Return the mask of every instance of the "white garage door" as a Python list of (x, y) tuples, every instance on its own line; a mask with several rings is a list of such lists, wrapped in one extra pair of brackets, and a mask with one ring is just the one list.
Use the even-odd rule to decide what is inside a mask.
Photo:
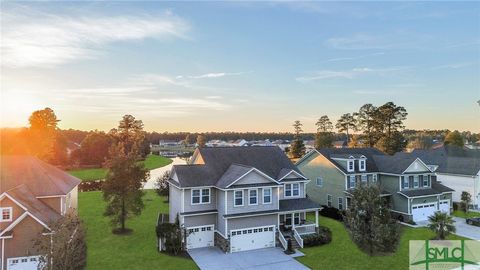
[(435, 211), (437, 211), (437, 204), (435, 203), (431, 203), (429, 204), (422, 204), (412, 205), (412, 211), (413, 221), (417, 222), (418, 221), (423, 221), (428, 220), (428, 217), (434, 214)]
[(192, 249), (196, 248), (213, 246), (214, 244), (214, 225), (205, 225), (207, 226), (189, 227), (187, 229), (187, 234), (188, 232), (187, 241), (187, 249)]
[(441, 200), (439, 203), (439, 209), (440, 211), (445, 213), (450, 214), (450, 200)]
[(39, 261), (39, 256), (31, 256), (29, 257), (23, 257), (11, 258), (7, 259), (7, 270), (37, 270), (37, 268)]
[(275, 247), (275, 226), (266, 226), (264, 227), (248, 228), (240, 230), (231, 230), (231, 252), (235, 252), (242, 251), (258, 249), (262, 248)]

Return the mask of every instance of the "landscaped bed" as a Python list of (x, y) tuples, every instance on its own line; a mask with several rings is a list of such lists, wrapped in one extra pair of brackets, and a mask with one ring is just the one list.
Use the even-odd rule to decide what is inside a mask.
[[(434, 238), (434, 233), (426, 228), (413, 228), (402, 226), (402, 231), (400, 244), (396, 252), (390, 255), (371, 257), (362, 251), (353, 243), (341, 222), (325, 217), (320, 217), (320, 225), (330, 228), (332, 232), (332, 241), (328, 244), (322, 246), (300, 249), (306, 256), (297, 258), (302, 263), (312, 269), (346, 269), (350, 270), (355, 269), (387, 269), (392, 270), (397, 269), (401, 270), (408, 269), (408, 264), (409, 256), (408, 252), (409, 246), (409, 240), (424, 240)], [(467, 239), (452, 234), (448, 239)]]
[(155, 226), (158, 212), (168, 213), (168, 204), (164, 203), (165, 198), (159, 196), (153, 191), (146, 191), (144, 198), (145, 208), (140, 216), (131, 218), (127, 222), (127, 227), (134, 230), (130, 235), (116, 235), (112, 234), (109, 219), (103, 216), (105, 206), (101, 192), (85, 192), (79, 193), (79, 215), (85, 223), (87, 230), (87, 269), (117, 270), (124, 269), (198, 269), (195, 263), (190, 258), (171, 256), (158, 252), (156, 246), (156, 241)]
[[(79, 169), (69, 170), (68, 173), (76, 177), (77, 177), (83, 181), (92, 181), (102, 179), (104, 179), (108, 171), (104, 168), (88, 168), (86, 169)], [(171, 163), (172, 161), (171, 159), (156, 155), (151, 154), (143, 161), (142, 161), (147, 169), (150, 170), (165, 166)]]

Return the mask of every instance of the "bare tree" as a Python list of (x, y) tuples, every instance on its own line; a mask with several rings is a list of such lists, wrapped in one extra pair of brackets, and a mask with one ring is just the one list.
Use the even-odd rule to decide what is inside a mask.
[(34, 246), (39, 254), (47, 254), (40, 258), (38, 269), (45, 270), (77, 270), (84, 269), (86, 265), (87, 249), (85, 238), (86, 232), (82, 221), (74, 214), (68, 214), (48, 225), (52, 233), (40, 233), (34, 242)]

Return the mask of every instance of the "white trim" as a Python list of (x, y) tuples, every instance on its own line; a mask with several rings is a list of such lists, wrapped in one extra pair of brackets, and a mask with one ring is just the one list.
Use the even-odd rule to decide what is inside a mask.
[[(331, 194), (327, 194), (327, 206), (329, 207), (333, 207), (333, 196)], [(330, 203), (330, 205), (328, 205), (329, 203), (329, 196), (331, 198)]]
[[(252, 188), (272, 188), (282, 186), (282, 183), (273, 185), (265, 185), (253, 187), (251, 186), (240, 187), (222, 188), (216, 188), (216, 189), (224, 191), (229, 191), (242, 190)], [(307, 182), (309, 181), (305, 181), (301, 180), (303, 181), (298, 181), (299, 183), (302, 182)]]
[(280, 215), (284, 214), (299, 213), (308, 212), (312, 212), (323, 209), (323, 207), (318, 207), (320, 208), (313, 208), (298, 210), (282, 211), (276, 212)]
[(225, 202), (224, 206), (225, 210), (225, 214), (228, 214), (228, 198), (227, 200), (228, 196), (228, 191), (224, 191), (225, 195)]
[[(366, 159), (364, 156), (360, 158), (359, 161), (359, 171), (361, 172), (365, 172), (366, 170)], [(363, 163), (363, 169), (361, 165), (361, 164)]]
[(64, 197), (67, 195), (49, 195), (47, 196), (38, 196), (36, 197), (37, 199), (48, 198)]
[(286, 175), (281, 178), (277, 180), (279, 181), (279, 182), (288, 176), (293, 173), (300, 177), (301, 178), (306, 179), (304, 180), (308, 180), (309, 179), (299, 173), (292, 169), (289, 173), (285, 174)]
[(5, 250), (4, 245), (5, 247), (4, 242), (6, 240), (2, 239), (2, 249), (1, 262), (0, 260), (1, 265), (1, 269), (3, 270), (4, 268), (4, 263), (5, 265), (4, 261), (5, 261), (4, 259), (5, 255), (4, 257)]
[[(236, 190), (234, 191), (233, 206), (236, 207), (241, 207), (245, 205), (244, 200), (245, 199), (244, 196), (244, 190)], [(241, 192), (242, 194), (242, 204), (240, 205), (236, 205), (236, 192)]]
[[(262, 204), (272, 204), (273, 202), (273, 192), (272, 188), (263, 188), (261, 189), (262, 191)], [(269, 190), (270, 192), (270, 196), (269, 194), (270, 200), (270, 202), (265, 203), (265, 196), (264, 192), (265, 190)]]
[[(339, 211), (340, 210), (344, 210), (345, 209), (343, 201), (344, 201), (343, 198), (344, 197), (338, 197), (337, 202)], [(342, 206), (341, 209), (340, 209), (340, 205)]]
[[(285, 183), (284, 186), (284, 198), (296, 198), (301, 197), (300, 187), (300, 183), (293, 182), (295, 183)], [(286, 195), (286, 187), (287, 185), (291, 185), (291, 195), (289, 196)], [(293, 186), (295, 185), (298, 185), (298, 195), (294, 195), (294, 190)]]
[[(354, 163), (355, 159), (352, 160), (353, 157), (350, 157), (347, 161), (347, 172), (354, 172), (355, 170), (355, 165)], [(352, 168), (350, 170), (350, 164), (352, 164)]]
[(388, 209), (392, 212), (394, 212), (403, 214), (407, 215), (411, 215), (411, 214), (400, 211), (395, 210), (391, 209)]
[(13, 201), (15, 203), (21, 208), (25, 211), (27, 211), (27, 208), (17, 201), (11, 196), (8, 193), (4, 192), (4, 194), (3, 192), (1, 196), (0, 194), (0, 201), (4, 199), (6, 197)]
[(417, 157), (402, 173), (403, 175), (407, 170), (408, 172), (408, 170), (416, 161), (420, 161), (421, 164), (425, 166), (424, 167), (428, 168), (427, 169), (427, 171), (432, 172), (432, 171), (421, 159)]
[[(0, 207), (0, 222), (11, 222), (13, 218), (13, 207)], [(8, 210), (9, 212), (9, 219), (3, 219), (3, 210)]]
[(253, 167), (247, 172), (238, 178), (228, 185), (225, 187), (228, 188), (243, 178), (247, 175), (254, 171), (260, 174), (269, 180), (278, 184), (279, 184), (279, 182), (269, 176), (261, 171)]
[[(248, 205), (257, 205), (259, 204), (258, 199), (259, 199), (258, 192), (258, 188), (251, 188), (249, 189), (248, 190)], [(250, 198), (251, 200), (251, 191), (255, 191), (255, 193), (256, 203), (251, 203)]]
[(440, 195), (441, 194), (446, 194), (453, 193), (453, 191), (449, 192), (443, 192), (439, 194), (425, 195), (410, 197), (402, 193), (400, 192), (402, 191), (398, 191), (397, 193), (407, 198), (412, 199), (420, 198), (429, 197), (435, 196), (436, 197)]
[[(225, 217), (223, 218), (227, 220), (229, 219), (242, 218), (256, 216), (271, 215), (275, 215), (281, 213), (279, 212), (273, 212), (263, 213), (247, 212), (251, 214), (249, 214), (236, 216)], [(240, 212), (239, 214), (241, 214)]]
[(182, 211), (180, 212), (185, 212), (185, 204), (184, 199), (185, 195), (184, 197), (185, 190), (183, 189), (181, 189), (181, 209)]
[[(211, 202), (211, 189), (209, 188), (194, 188), (190, 190), (191, 195), (191, 199), (190, 204), (193, 205), (199, 205), (210, 204)], [(197, 191), (198, 190), (199, 192), (199, 201), (198, 203), (194, 203), (193, 200), (193, 191)], [(203, 196), (204, 198), (203, 192), (204, 190), (208, 190), (208, 202), (203, 202)]]
[(438, 176), (439, 175), (445, 175), (458, 176), (467, 177), (476, 178), (480, 172), (476, 175), (472, 175), (460, 174), (448, 173), (440, 172), (436, 172), (434, 173)]
[(187, 217), (194, 216), (207, 215), (214, 214), (218, 214), (218, 212), (216, 209), (214, 213), (213, 211), (211, 212), (200, 213), (184, 214), (179, 214), (179, 216)]
[[(322, 188), (323, 186), (323, 177), (319, 176), (321, 177), (316, 177), (315, 182), (315, 186)], [(318, 182), (319, 178), (321, 180), (321, 184), (319, 186)]]
[(228, 238), (223, 234), (219, 231), (218, 230), (214, 230), (214, 232), (218, 233), (220, 235), (225, 239), (228, 240)]

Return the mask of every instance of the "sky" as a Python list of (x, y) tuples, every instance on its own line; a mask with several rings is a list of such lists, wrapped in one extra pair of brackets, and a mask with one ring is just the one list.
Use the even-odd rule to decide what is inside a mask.
[(108, 130), (116, 126), (123, 115), (131, 114), (144, 122), (146, 131), (188, 131), (195, 132), (218, 131), (291, 131), (293, 120), (300, 120), (307, 132), (314, 131), (316, 119), (327, 114), (334, 123), (342, 114), (357, 111), (362, 104), (371, 103), (378, 106), (390, 101), (406, 108), (408, 115), (405, 126), (411, 129), (440, 129), (480, 131), (480, 44), (480, 2), (117, 2), (9, 2), (1, 1), (1, 110), (1, 127), (27, 126), (31, 111), (50, 107), (57, 113), (61, 129)]

